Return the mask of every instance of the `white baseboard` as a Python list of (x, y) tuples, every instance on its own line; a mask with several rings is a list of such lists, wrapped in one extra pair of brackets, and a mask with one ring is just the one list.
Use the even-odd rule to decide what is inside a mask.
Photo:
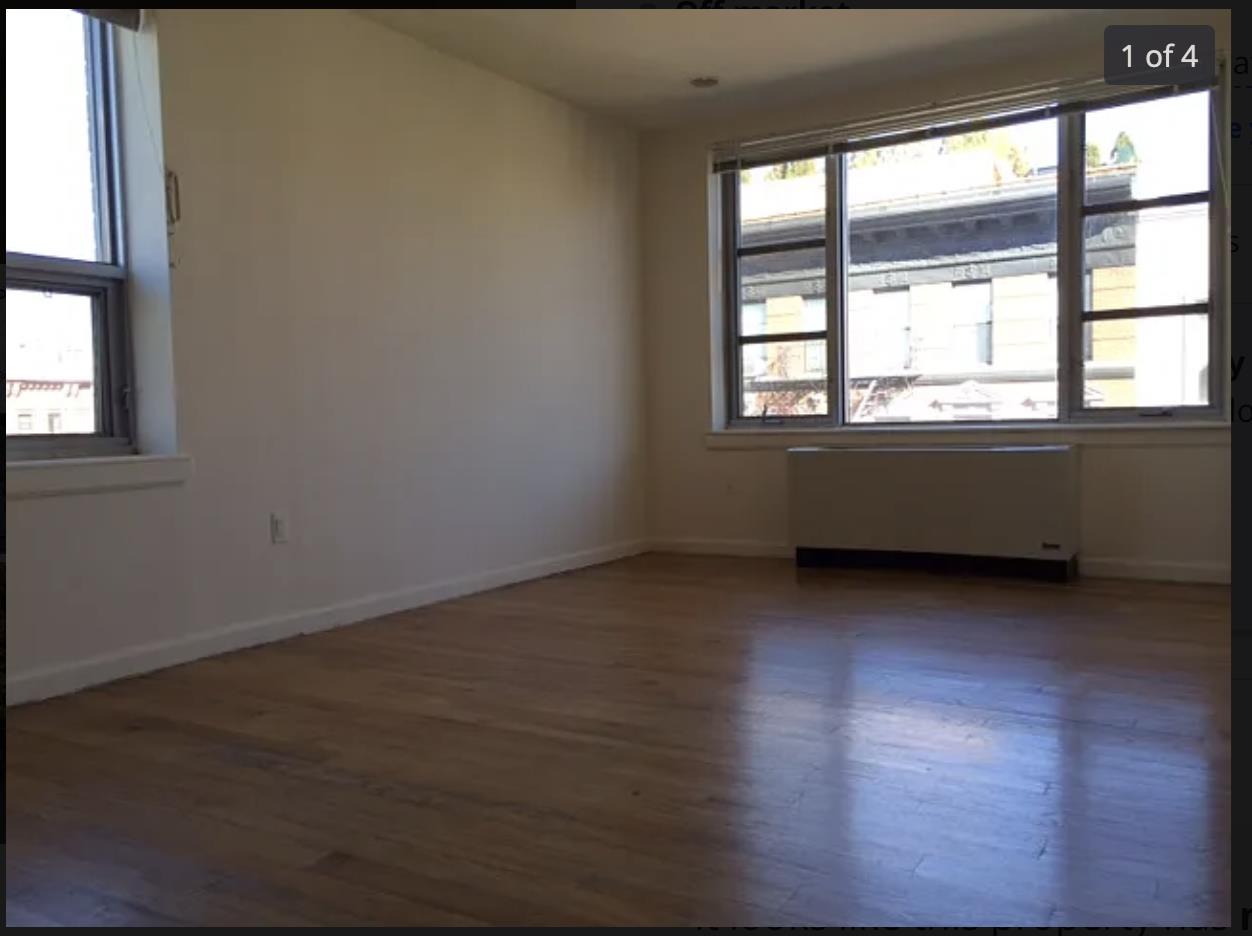
[(297, 635), (321, 631), (502, 586), (624, 558), (646, 551), (649, 544), (641, 540), (608, 545), (392, 592), (376, 594), (346, 602), (239, 623), (169, 641), (154, 642), (79, 661), (38, 669), (6, 677), (6, 706), (67, 694), (87, 687)]
[(1128, 579), (1173, 582), (1229, 584), (1231, 580), (1231, 569), (1229, 563), (1174, 561), (1117, 558), (1079, 557), (1080, 574), (1087, 577)]
[(747, 557), (778, 558), (793, 558), (794, 548), (784, 543), (772, 543), (764, 541), (731, 539), (706, 539), (686, 538), (652, 540), (649, 545), (652, 552)]

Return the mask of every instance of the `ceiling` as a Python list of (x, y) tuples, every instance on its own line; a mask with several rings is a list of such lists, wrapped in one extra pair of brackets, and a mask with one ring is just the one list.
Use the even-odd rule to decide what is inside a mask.
[[(1080, 41), (1098, 45), (1105, 24), (1181, 18), (1167, 11), (1049, 10), (790, 10), (786, 11), (634, 10), (364, 10), (366, 16), (440, 50), (581, 106), (644, 128), (665, 127), (747, 105), (761, 107), (818, 94), (964, 66), (987, 65), (1025, 55), (1039, 56), (1051, 43), (1062, 49)], [(690, 79), (704, 75), (719, 76), (720, 86), (705, 91), (690, 87)]]

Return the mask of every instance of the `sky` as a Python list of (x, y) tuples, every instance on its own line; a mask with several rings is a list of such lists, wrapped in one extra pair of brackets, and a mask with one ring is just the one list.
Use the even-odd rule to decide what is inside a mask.
[(83, 16), (70, 10), (6, 10), (6, 250), (88, 260), (97, 260), (96, 252)]
[[(88, 114), (84, 18), (71, 10), (6, 10), (6, 250), (89, 260), (96, 260), (93, 190)], [(90, 380), (93, 374), (91, 300), (84, 297), (6, 289), (6, 378), (15, 379)]]

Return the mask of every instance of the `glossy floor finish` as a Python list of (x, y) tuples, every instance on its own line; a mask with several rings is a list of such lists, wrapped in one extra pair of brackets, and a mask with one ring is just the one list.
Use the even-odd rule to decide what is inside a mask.
[(246, 922), (904, 924), (1226, 924), (1229, 910), (1229, 591), (1222, 588), (1089, 582), (1071, 586), (858, 571), (797, 571), (786, 561), (649, 555), (205, 661), (7, 712), (7, 907), (9, 923)]

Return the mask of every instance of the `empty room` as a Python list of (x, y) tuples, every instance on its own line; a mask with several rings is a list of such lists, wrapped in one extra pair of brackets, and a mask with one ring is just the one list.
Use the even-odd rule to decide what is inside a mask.
[(721, 9), (630, 10), (6, 10), (5, 874), (8, 925), (1227, 926), (1231, 921), (1231, 425), (1240, 421), (1240, 349), (1232, 337), (1231, 167), (1246, 60), (1232, 54), (1230, 11)]

